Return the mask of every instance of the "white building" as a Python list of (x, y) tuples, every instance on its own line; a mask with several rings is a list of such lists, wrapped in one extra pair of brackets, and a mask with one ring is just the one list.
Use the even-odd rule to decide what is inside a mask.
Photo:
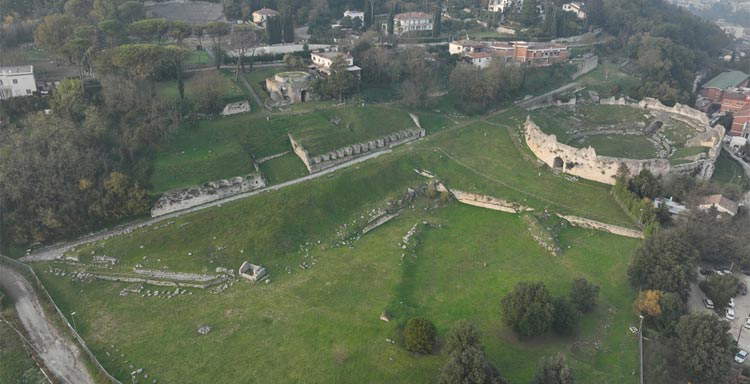
[(506, 11), (510, 9), (518, 3), (518, 0), (490, 0), (488, 6), (488, 10), (491, 12), (497, 12), (501, 13)]
[(26, 96), (30, 96), (37, 90), (33, 66), (15, 66), (13, 67), (0, 67), (0, 100), (8, 99), (13, 97)]
[(332, 65), (337, 58), (342, 57), (346, 63), (348, 71), (353, 72), (356, 74), (362, 69), (359, 67), (354, 65), (353, 58), (349, 53), (335, 52), (315, 52), (311, 53), (311, 60), (315, 68), (319, 71), (327, 75), (330, 74)]
[(401, 13), (394, 16), (394, 34), (399, 35), (410, 32), (423, 31), (432, 31), (433, 27), (433, 23), (432, 16), (423, 12), (409, 12), (405, 13)]
[(586, 19), (587, 16), (583, 3), (579, 2), (569, 2), (571, 3), (567, 3), (563, 4), (562, 8), (564, 11), (571, 12), (575, 13), (578, 19)]
[(253, 23), (260, 26), (265, 26), (267, 19), (273, 17), (277, 17), (281, 14), (277, 11), (272, 9), (266, 8), (262, 8), (252, 13)]
[(353, 20), (358, 18), (359, 19), (364, 23), (365, 13), (362, 11), (350, 10), (346, 10), (343, 15), (344, 17), (348, 17)]

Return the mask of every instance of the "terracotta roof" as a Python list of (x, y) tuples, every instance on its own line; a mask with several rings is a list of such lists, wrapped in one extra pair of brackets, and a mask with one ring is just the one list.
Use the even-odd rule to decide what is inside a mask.
[(401, 13), (394, 16), (394, 19), (404, 20), (409, 19), (429, 19), (433, 18), (429, 14), (422, 12), (408, 12), (404, 13)]
[(724, 210), (728, 211), (732, 215), (736, 215), (738, 208), (738, 204), (720, 194), (713, 194), (715, 195), (710, 195), (703, 198), (700, 203), (700, 206), (715, 206)]

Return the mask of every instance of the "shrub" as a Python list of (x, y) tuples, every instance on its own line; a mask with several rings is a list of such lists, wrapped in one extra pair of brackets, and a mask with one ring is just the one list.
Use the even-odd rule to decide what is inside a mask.
[(589, 282), (585, 278), (574, 279), (570, 295), (570, 301), (580, 312), (587, 313), (594, 309), (597, 303), (599, 291), (599, 287)]
[(531, 384), (573, 384), (575, 381), (571, 370), (567, 365), (564, 357), (561, 353), (552, 357), (546, 358), (542, 360), (537, 373)]
[(574, 333), (578, 326), (580, 319), (580, 313), (571, 302), (564, 298), (555, 298), (553, 301), (553, 317), (552, 328), (554, 332), (560, 335), (570, 335)]
[(427, 354), (431, 353), (433, 351), (436, 341), (436, 330), (434, 325), (430, 321), (423, 318), (413, 318), (408, 321), (404, 330), (404, 338), (406, 349), (412, 352)]
[(544, 284), (540, 282), (519, 282), (514, 289), (503, 298), (501, 304), (503, 312), (503, 320), (506, 325), (510, 327), (519, 335), (525, 337), (529, 337), (542, 334), (549, 330), (552, 324), (554, 307), (553, 306), (551, 297)]
[(459, 321), (451, 330), (447, 335), (445, 341), (444, 349), (447, 354), (451, 354), (469, 347), (480, 347), (479, 335), (478, 331), (474, 325), (466, 321)]

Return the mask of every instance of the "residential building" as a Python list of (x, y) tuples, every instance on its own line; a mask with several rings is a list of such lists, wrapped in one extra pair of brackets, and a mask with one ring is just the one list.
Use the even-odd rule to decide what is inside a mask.
[(720, 112), (737, 112), (743, 109), (750, 104), (750, 88), (728, 88), (723, 93), (720, 102), (721, 105)]
[(348, 17), (353, 20), (356, 19), (360, 19), (364, 24), (365, 13), (362, 11), (350, 10), (346, 10), (343, 15), (344, 17)]
[(519, 1), (517, 0), (490, 0), (488, 4), (488, 11), (498, 13), (503, 13), (517, 5), (518, 5)]
[(264, 26), (267, 20), (272, 17), (277, 17), (281, 15), (278, 11), (268, 8), (262, 8), (253, 12), (252, 15), (253, 23), (260, 26)]
[(708, 210), (714, 208), (720, 213), (727, 214), (733, 216), (737, 214), (738, 210), (738, 204), (720, 194), (705, 196), (698, 204), (698, 209), (703, 210)]
[(654, 207), (658, 208), (664, 205), (667, 207), (668, 212), (672, 215), (678, 215), (688, 210), (688, 209), (685, 205), (675, 202), (672, 197), (666, 198), (658, 197), (654, 199)]
[(540, 43), (520, 41), (506, 42), (481, 42), (466, 40), (461, 40), (449, 43), (449, 52), (455, 55), (459, 55), (463, 57), (468, 61), (483, 66), (487, 65), (484, 53), (495, 59), (534, 66), (546, 66), (566, 61), (570, 58), (567, 46), (550, 43)]
[(335, 60), (340, 57), (343, 58), (347, 66), (347, 70), (356, 74), (359, 75), (361, 68), (354, 65), (353, 57), (348, 53), (333, 51), (331, 52), (315, 52), (311, 53), (311, 60), (313, 64), (313, 69), (317, 70), (320, 74), (329, 75), (331, 72), (331, 68)]
[(701, 96), (705, 97), (715, 103), (720, 103), (723, 97), (725, 91), (731, 88), (737, 88), (746, 87), (748, 84), (748, 79), (750, 79), (750, 75), (740, 71), (727, 71), (718, 75), (704, 84), (700, 92)]
[(746, 105), (744, 108), (736, 112), (734, 112), (732, 125), (728, 134), (729, 136), (740, 137), (748, 138), (750, 133), (750, 105)]
[(474, 65), (481, 68), (486, 68), (490, 63), (493, 58), (492, 54), (488, 52), (467, 52), (463, 57), (465, 60)]
[(432, 31), (433, 27), (433, 20), (432, 15), (422, 12), (409, 12), (405, 13), (401, 13), (394, 16), (394, 29), (393, 33), (396, 35), (400, 35), (411, 32), (428, 31)]
[(35, 93), (37, 89), (33, 66), (27, 66), (0, 67), (0, 100), (8, 99), (14, 97), (25, 96), (29, 96)]
[(575, 13), (577, 18), (580, 19), (586, 19), (587, 15), (585, 11), (584, 4), (580, 2), (569, 2), (571, 3), (567, 3), (563, 4), (562, 8), (564, 11), (571, 12)]

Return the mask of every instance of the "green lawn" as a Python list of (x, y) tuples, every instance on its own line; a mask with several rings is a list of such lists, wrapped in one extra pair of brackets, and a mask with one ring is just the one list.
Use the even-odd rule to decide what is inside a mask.
[(598, 92), (601, 97), (607, 97), (614, 96), (618, 97), (631, 94), (641, 84), (639, 79), (624, 72), (617, 65), (607, 62), (603, 62), (593, 71), (575, 80), (587, 88), (586, 89)]
[(308, 172), (304, 164), (298, 156), (291, 151), (283, 156), (265, 162), (260, 165), (261, 171), (270, 184), (276, 184), (302, 177), (306, 176)]
[[(228, 103), (237, 101), (247, 99), (247, 96), (241, 87), (234, 82), (232, 75), (224, 71), (218, 71), (222, 76), (217, 78), (221, 79), (219, 86), (223, 93), (221, 97), (224, 102)], [(171, 81), (161, 82), (157, 84), (157, 93), (166, 99), (176, 100), (179, 96), (177, 81)], [(197, 92), (195, 85), (200, 76), (212, 72), (217, 73), (213, 71), (187, 73), (185, 81), (185, 97), (189, 99)]]
[[(234, 231), (218, 231), (216, 220), (202, 215), (184, 218), (186, 233), (175, 238), (175, 227), (136, 233), (133, 240), (144, 243), (150, 257), (169, 257), (173, 250), (186, 249), (192, 234), (203, 242), (228, 245), (233, 259), (236, 252), (230, 241), (236, 231), (245, 234), (245, 257), (270, 267), (272, 283), (255, 286), (241, 282), (219, 295), (195, 290), (193, 295), (167, 299), (117, 296), (124, 284), (93, 282), (85, 286), (42, 273), (43, 279), (66, 312), (77, 311), (78, 328), (108, 369), (121, 379), (127, 379), (127, 360), (161, 382), (203, 383), (256, 382), (337, 382), (432, 383), (446, 356), (415, 356), (385, 339), (399, 340), (398, 327), (411, 315), (425, 316), (435, 322), (441, 337), (458, 319), (468, 319), (479, 325), (489, 358), (512, 383), (529, 382), (540, 358), (560, 351), (567, 355), (581, 383), (635, 383), (636, 339), (628, 335), (627, 326), (634, 322), (631, 307), (634, 292), (628, 287), (625, 270), (637, 241), (592, 231), (567, 228), (560, 235), (565, 254), (553, 258), (532, 240), (520, 217), (453, 203), (445, 208), (424, 211), (420, 206), (346, 247), (329, 247), (326, 238), (335, 237), (329, 224), (337, 214), (321, 207), (302, 214), (292, 206), (284, 210), (296, 212), (297, 222), (288, 223), (284, 211), (278, 216), (235, 214), (239, 205), (215, 210), (236, 223)], [(585, 315), (580, 334), (572, 338), (544, 337), (520, 343), (500, 321), (499, 299), (519, 280), (543, 280), (554, 294), (565, 294), (575, 277), (585, 277), (602, 287), (600, 305), (593, 314)], [(417, 252), (402, 264), (399, 241), (414, 223), (426, 221), (442, 225), (423, 232)], [(319, 221), (319, 225), (301, 231), (303, 236), (287, 238), (282, 234), (295, 232), (280, 228), (278, 221), (292, 224)], [(378, 320), (380, 312), (393, 303), (404, 303), (389, 324)], [(259, 244), (283, 240), (290, 243), (284, 253), (268, 253)], [(308, 201), (334, 207), (314, 188)], [(214, 329), (206, 336), (197, 336), (196, 328), (207, 323)], [(303, 260), (314, 264), (305, 271), (295, 266)], [(139, 251), (120, 256), (141, 261)], [(246, 221), (264, 222), (249, 232)], [(303, 235), (323, 229), (328, 230), (311, 238)], [(305, 239), (323, 239), (321, 246)], [(214, 230), (193, 232), (213, 226)], [(114, 353), (113, 344), (124, 357)], [(263, 212), (274, 212), (272, 205)], [(225, 260), (213, 265), (228, 265)]]
[(740, 186), (744, 191), (750, 186), (750, 180), (748, 180), (747, 176), (743, 170), (742, 166), (733, 159), (729, 155), (722, 151), (716, 163), (714, 172), (711, 180), (723, 184), (734, 184)]
[(303, 115), (293, 117), (289, 124), (289, 131), (300, 144), (312, 155), (321, 154), (353, 144), (377, 139), (400, 130), (416, 128), (407, 111), (390, 107), (373, 105), (364, 107), (352, 106), (317, 111)]
[(576, 142), (575, 145), (582, 147), (591, 146), (595, 148), (598, 155), (606, 156), (632, 158), (633, 159), (644, 159), (655, 158), (657, 154), (655, 147), (645, 136), (619, 135), (595, 135), (589, 136), (582, 140)]
[[(22, 383), (37, 384), (47, 383), (43, 375), (29, 355), (23, 341), (11, 326), (0, 320), (0, 383)], [(0, 317), (9, 321), (13, 322), (14, 313), (6, 299), (5, 305), (9, 308), (4, 308), (2, 303), (0, 303)], [(0, 292), (0, 297), (2, 297), (2, 292)]]
[(269, 67), (259, 68), (244, 74), (244, 76), (257, 95), (264, 101), (270, 97), (268, 93), (264, 89), (265, 79), (271, 77), (277, 73), (286, 71), (287, 69), (282, 66), (278, 67)]

